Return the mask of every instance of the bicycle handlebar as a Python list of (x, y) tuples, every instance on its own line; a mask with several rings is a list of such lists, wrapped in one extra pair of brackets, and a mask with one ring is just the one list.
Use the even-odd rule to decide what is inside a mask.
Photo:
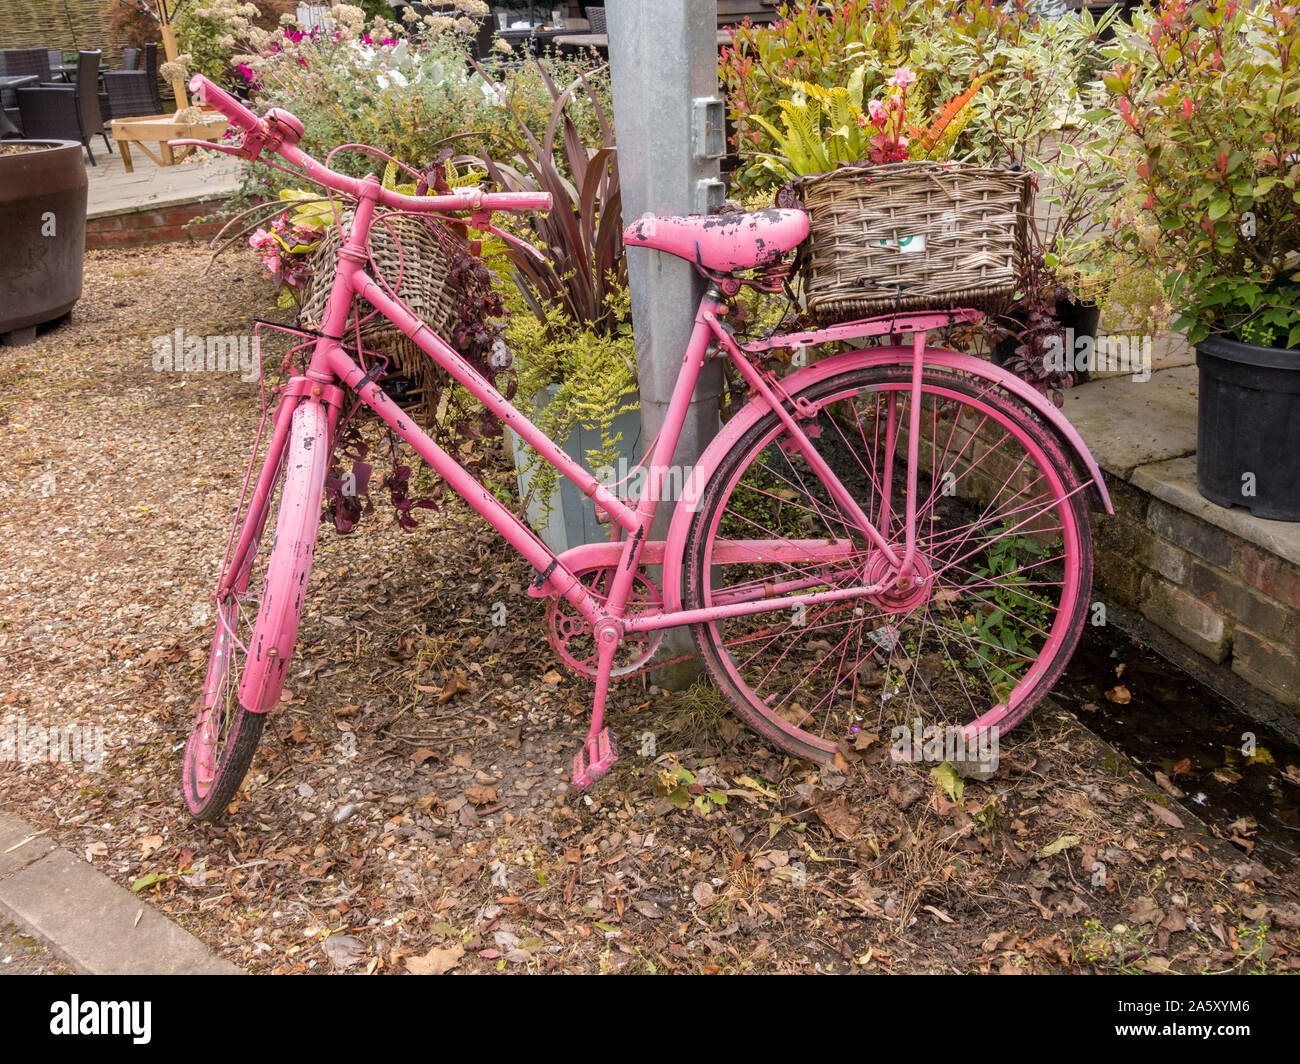
[(475, 212), (549, 210), (552, 206), (552, 194), (541, 192), (488, 193), (476, 187), (457, 193), (435, 196), (409, 196), (381, 187), (373, 178), (359, 179), (334, 171), (295, 146), (297, 136), (288, 126), (257, 115), (239, 101), (202, 75), (195, 75), (189, 83), (189, 90), (198, 100), (212, 106), (244, 132), (240, 149), (223, 148), (204, 141), (197, 144), (254, 159), (264, 146), (304, 171), (309, 178), (331, 189), (360, 199), (368, 184), (375, 187), (377, 201), (390, 208), (403, 211), (426, 212), (471, 210)]

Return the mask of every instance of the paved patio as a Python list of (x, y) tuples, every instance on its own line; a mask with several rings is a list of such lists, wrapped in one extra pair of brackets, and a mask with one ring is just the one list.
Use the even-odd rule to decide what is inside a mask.
[(133, 209), (150, 210), (205, 198), (220, 198), (230, 195), (238, 188), (241, 161), (217, 154), (203, 153), (207, 158), (194, 158), (170, 167), (160, 167), (138, 151), (134, 153), (135, 169), (132, 174), (125, 171), (120, 153), (107, 154), (103, 149), (103, 141), (97, 139), (92, 147), (98, 165), (85, 164), (89, 179), (88, 217), (92, 219)]

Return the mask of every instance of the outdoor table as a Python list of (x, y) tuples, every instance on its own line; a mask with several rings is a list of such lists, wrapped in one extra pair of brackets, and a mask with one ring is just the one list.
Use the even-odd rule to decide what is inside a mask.
[[(0, 92), (14, 90), (20, 87), (38, 84), (40, 80), (39, 75), (20, 75), (0, 76)], [(4, 111), (3, 103), (0, 103), (0, 138), (16, 134), (21, 135), (21, 130), (10, 121)]]
[[(78, 64), (75, 62), (62, 64), (53, 69), (64, 81), (75, 83), (75, 75), (77, 72)], [(102, 83), (103, 68), (101, 59), (101, 66), (97, 71)]]
[(538, 27), (530, 29), (502, 29), (496, 31), (496, 36), (504, 40), (513, 47), (524, 45), (533, 40), (540, 47), (557, 42), (558, 38), (566, 33), (562, 28), (553, 28), (549, 29)]
[[(208, 121), (189, 124), (178, 120), (175, 114), (168, 114), (117, 119), (110, 122), (113, 137), (119, 147), (125, 172), (134, 172), (131, 146), (135, 145), (160, 167), (171, 166), (182, 161), (197, 149), (192, 145), (173, 150), (168, 141), (174, 139), (192, 139), (216, 142), (220, 140), (230, 123), (214, 109), (204, 107), (203, 112)], [(157, 144), (158, 155), (146, 145), (148, 141)]]

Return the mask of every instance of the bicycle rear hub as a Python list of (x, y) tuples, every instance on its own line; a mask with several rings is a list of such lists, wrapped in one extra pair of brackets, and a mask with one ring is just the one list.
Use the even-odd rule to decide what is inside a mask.
[[(914, 557), (911, 573), (905, 577), (899, 577), (897, 566), (891, 563), (883, 551), (873, 551), (868, 557), (864, 570), (863, 580), (870, 585), (888, 582), (888, 586), (882, 591), (866, 597), (885, 612), (898, 613), (909, 612), (926, 601), (931, 593), (933, 578), (932, 568), (925, 556), (918, 551)], [(904, 549), (899, 544), (895, 549), (900, 558)]]

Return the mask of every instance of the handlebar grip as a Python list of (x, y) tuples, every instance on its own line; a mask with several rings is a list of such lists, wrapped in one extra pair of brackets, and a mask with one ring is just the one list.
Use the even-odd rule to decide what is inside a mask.
[(196, 74), (191, 79), (188, 86), (190, 91), (200, 101), (210, 104), (235, 124), (250, 132), (260, 131), (263, 123), (256, 114), (201, 74)]

